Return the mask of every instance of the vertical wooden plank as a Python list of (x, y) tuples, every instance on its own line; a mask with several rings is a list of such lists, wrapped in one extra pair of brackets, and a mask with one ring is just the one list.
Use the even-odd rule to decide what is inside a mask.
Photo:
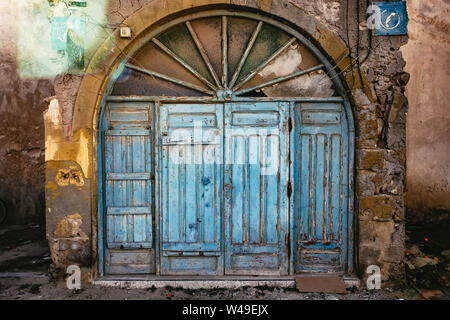
[(129, 137), (125, 136), (118, 136), (118, 138), (120, 142), (120, 171), (117, 172), (126, 173), (127, 171), (127, 138)]
[(113, 243), (115, 240), (115, 225), (114, 216), (108, 215), (107, 215), (106, 219), (107, 219), (106, 223), (107, 229), (107, 242), (109, 243)]
[(271, 144), (271, 155), (274, 156), (279, 155), (278, 164), (279, 179), (278, 183), (279, 195), (279, 222), (277, 226), (279, 229), (278, 235), (279, 251), (279, 269), (281, 275), (288, 275), (288, 260), (289, 254), (288, 250), (289, 246), (288, 242), (289, 240), (289, 201), (288, 197), (289, 173), (289, 152), (289, 128), (291, 127), (289, 124), (289, 104), (284, 102), (279, 104), (279, 116), (280, 120), (279, 129), (279, 135), (278, 139), (273, 140)]
[[(194, 162), (191, 164), (187, 164), (184, 166), (185, 170), (185, 208), (185, 218), (186, 242), (197, 242), (198, 229), (197, 212), (199, 208), (196, 202), (199, 181), (203, 178), (196, 175), (196, 169), (199, 165)], [(191, 153), (191, 159), (194, 159), (194, 149), (196, 146), (193, 145), (189, 146), (185, 146), (187, 153)]]
[[(145, 147), (143, 151), (146, 156), (145, 159), (144, 172), (147, 172), (151, 174), (151, 181), (146, 181), (143, 185), (144, 190), (143, 191), (143, 200), (148, 206), (152, 207), (152, 214), (150, 218), (150, 223), (152, 223), (152, 220), (155, 219), (153, 210), (156, 208), (155, 201), (152, 197), (153, 197), (152, 191), (155, 183), (154, 173), (154, 169), (152, 165), (152, 160), (154, 155), (152, 148), (152, 141), (151, 143), (152, 137), (150, 132), (150, 135), (144, 139), (144, 143)], [(154, 231), (150, 229), (151, 233)], [(152, 239), (150, 236), (150, 242)]]
[(148, 216), (146, 215), (132, 215), (133, 221), (133, 241), (136, 242), (143, 242), (147, 239), (146, 232), (148, 231), (146, 227), (146, 221)]
[(133, 149), (133, 143), (134, 137), (132, 136), (126, 136), (124, 137), (125, 147), (125, 151), (124, 149), (126, 162), (125, 172), (129, 173), (134, 171), (133, 170), (133, 162), (134, 162), (133, 158), (136, 157), (141, 162), (143, 162), (143, 158), (140, 156), (145, 156), (142, 154), (134, 154)]
[[(216, 219), (220, 219), (220, 203), (216, 197), (216, 188), (220, 187), (219, 181), (216, 176), (215, 164), (207, 164), (203, 163), (201, 167), (202, 174), (199, 183), (200, 187), (199, 192), (204, 204), (202, 207), (203, 212), (204, 238), (204, 242), (212, 242), (217, 241), (216, 223)], [(216, 152), (216, 148), (206, 148), (206, 157), (214, 157)]]
[[(259, 242), (265, 244), (269, 243), (268, 240), (268, 234), (269, 230), (268, 221), (268, 211), (267, 207), (268, 201), (268, 176), (265, 174), (262, 174), (261, 178), (260, 189), (260, 208), (261, 206), (260, 215), (260, 219)], [(264, 169), (267, 165), (268, 161), (270, 158), (270, 149), (269, 151), (270, 144), (268, 136), (260, 135), (260, 148), (259, 152), (260, 162), (260, 172), (264, 173)]]
[(179, 236), (180, 241), (186, 242), (186, 235), (187, 231), (186, 216), (187, 212), (186, 207), (186, 183), (187, 185), (186, 171), (187, 163), (186, 165), (187, 151), (190, 146), (186, 145), (182, 145), (180, 148), (180, 163), (176, 166), (178, 166), (178, 194), (179, 202), (178, 206), (179, 214), (179, 220), (178, 224)]
[(172, 148), (166, 145), (167, 152), (168, 180), (168, 185), (165, 186), (164, 191), (166, 193), (167, 209), (167, 214), (168, 220), (165, 226), (168, 230), (168, 241), (180, 241), (180, 205), (179, 176), (180, 166), (172, 161), (170, 152), (172, 152)]
[(312, 145), (313, 147), (312, 138), (310, 135), (301, 135), (301, 160), (300, 158), (301, 164), (300, 172), (301, 170), (300, 205), (300, 219), (301, 231), (299, 236), (301, 237), (300, 241), (311, 239), (312, 235), (312, 214), (313, 214), (311, 205), (313, 202), (314, 194), (313, 196), (312, 161)]
[(325, 150), (326, 136), (322, 134), (316, 136), (316, 143), (317, 148), (316, 159), (316, 186), (315, 190), (316, 196), (315, 221), (315, 239), (322, 240), (324, 237), (324, 225), (325, 203), (326, 195), (325, 197), (326, 175)]
[(114, 181), (108, 181), (107, 179), (106, 184), (106, 205), (107, 207), (114, 206)]
[(249, 233), (250, 229), (249, 227), (250, 219), (249, 215), (250, 211), (250, 198), (249, 183), (250, 179), (249, 160), (249, 136), (245, 134), (244, 140), (243, 149), (242, 151), (244, 155), (242, 184), (243, 192), (242, 197), (243, 195), (243, 203), (242, 222), (243, 244), (248, 246), (249, 242)]
[(249, 160), (248, 169), (249, 167), (248, 176), (249, 176), (248, 183), (248, 201), (249, 205), (248, 210), (248, 231), (249, 235), (248, 239), (249, 243), (259, 243), (260, 224), (261, 224), (260, 218), (261, 214), (260, 200), (261, 192), (260, 177), (261, 173), (259, 152), (259, 138), (256, 134), (248, 137), (248, 148)]
[(233, 161), (231, 165), (232, 169), (232, 194), (231, 217), (232, 239), (232, 243), (243, 243), (244, 237), (243, 231), (245, 214), (244, 207), (245, 200), (244, 187), (245, 176), (244, 167), (244, 162), (245, 158), (244, 154), (245, 142), (245, 137), (241, 136), (234, 136), (230, 138), (232, 142), (231, 145), (233, 149), (232, 157)]
[(126, 238), (126, 242), (129, 243), (133, 243), (134, 241), (134, 216), (132, 215), (125, 214), (124, 217), (126, 221), (127, 225), (126, 226), (126, 233), (127, 231)]
[(126, 242), (127, 240), (127, 215), (115, 215), (115, 233), (114, 238), (115, 242)]
[(289, 111), (288, 115), (292, 121), (291, 123), (293, 126), (291, 132), (288, 133), (289, 139), (289, 178), (293, 185), (293, 192), (289, 200), (289, 233), (290, 249), (288, 253), (289, 257), (289, 274), (294, 275), (298, 251), (298, 244), (297, 244), (299, 232), (299, 215), (296, 204), (300, 202), (300, 190), (301, 180), (297, 177), (301, 176), (298, 169), (302, 166), (297, 155), (301, 154), (297, 144), (301, 145), (300, 124), (300, 114), (296, 112), (297, 110), (295, 102), (291, 102), (288, 107)]
[(114, 168), (113, 158), (114, 150), (113, 140), (111, 139), (114, 137), (109, 136), (105, 136), (105, 156), (104, 154), (105, 160), (105, 166), (104, 168), (105, 172), (112, 172)]
[[(278, 217), (280, 213), (279, 206), (279, 191), (280, 193), (279, 183), (277, 178), (277, 174), (265, 175), (267, 182), (266, 203), (267, 207), (267, 244), (274, 244), (278, 243)], [(273, 144), (277, 144), (275, 140), (280, 138), (276, 135), (270, 135), (267, 139), (266, 158), (275, 157), (279, 157), (276, 151), (274, 155), (272, 152)]]
[(148, 138), (149, 137), (141, 136), (133, 136), (131, 137), (132, 147), (132, 160), (131, 158), (132, 166), (132, 171), (129, 172), (146, 172), (147, 168), (146, 167), (146, 160), (150, 158), (150, 154), (146, 154), (146, 145)]
[(223, 207), (224, 199), (224, 166), (223, 164), (225, 159), (223, 150), (224, 146), (224, 125), (225, 121), (224, 116), (225, 112), (223, 103), (222, 105), (216, 105), (216, 116), (218, 140), (220, 144), (214, 148), (215, 162), (213, 166), (213, 175), (215, 182), (213, 188), (215, 193), (214, 196), (214, 210), (215, 228), (214, 241), (220, 245), (221, 252), (221, 256), (218, 260), (218, 273), (222, 275), (224, 274), (224, 262), (223, 249), (224, 245), (223, 232), (224, 227), (223, 223), (224, 215), (224, 205)]
[(331, 179), (330, 183), (331, 203), (330, 202), (331, 209), (331, 215), (330, 219), (331, 229), (331, 239), (339, 242), (339, 232), (340, 226), (339, 219), (341, 210), (340, 205), (340, 198), (341, 193), (340, 189), (341, 163), (341, 137), (338, 135), (332, 135), (331, 140), (331, 163), (330, 167), (331, 171)]
[[(124, 148), (123, 152), (124, 152), (125, 165), (124, 172), (129, 173), (133, 172), (133, 153), (132, 136), (124, 136), (123, 138)], [(134, 217), (130, 215), (124, 215), (123, 219), (125, 224), (126, 234), (126, 238), (125, 242), (129, 243), (133, 243), (134, 233)], [(130, 207), (134, 206), (133, 191), (133, 182), (127, 179), (128, 180), (124, 180), (125, 188), (124, 201), (125, 199), (125, 206)]]

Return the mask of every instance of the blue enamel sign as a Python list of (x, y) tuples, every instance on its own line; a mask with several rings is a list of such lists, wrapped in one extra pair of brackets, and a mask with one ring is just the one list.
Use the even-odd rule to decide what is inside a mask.
[(374, 11), (377, 15), (377, 21), (375, 31), (375, 35), (379, 36), (402, 35), (407, 35), (407, 25), (408, 21), (406, 5), (406, 1), (401, 1), (399, 2), (373, 2), (372, 4), (374, 7)]

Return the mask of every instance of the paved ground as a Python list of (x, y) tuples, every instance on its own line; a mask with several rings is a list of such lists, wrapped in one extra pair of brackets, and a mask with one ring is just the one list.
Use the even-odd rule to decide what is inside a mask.
[(51, 284), (46, 278), (2, 278), (0, 281), (0, 300), (34, 299), (55, 299), (96, 300), (112, 299), (119, 300), (152, 300), (156, 299), (179, 300), (206, 299), (235, 300), (257, 299), (296, 300), (366, 300), (395, 299), (399, 298), (396, 294), (388, 291), (379, 291), (375, 292), (361, 291), (350, 291), (346, 294), (299, 293), (296, 289), (285, 289), (262, 287), (245, 287), (235, 290), (223, 289), (201, 290), (190, 290), (167, 287), (163, 288), (133, 289), (109, 288), (89, 285), (84, 287), (80, 290), (68, 290), (64, 282), (60, 281)]
[[(126, 300), (137, 299), (164, 299), (173, 300), (210, 299), (266, 299), (289, 300), (362, 300), (435, 299), (442, 299), (446, 300), (450, 299), (449, 268), (450, 259), (441, 254), (450, 246), (450, 238), (447, 234), (449, 229), (448, 225), (441, 223), (434, 226), (412, 226), (408, 232), (408, 249), (414, 252), (407, 251), (407, 285), (401, 288), (370, 291), (362, 289), (349, 289), (346, 294), (301, 293), (294, 289), (286, 289), (263, 287), (245, 287), (234, 290), (224, 289), (202, 290), (190, 290), (167, 287), (163, 288), (135, 289), (109, 288), (90, 285), (84, 285), (80, 291), (68, 290), (64, 281), (50, 281), (47, 275), (48, 268), (51, 263), (43, 227), (38, 225), (0, 227), (0, 300), (70, 299), (77, 300), (89, 299), (93, 300), (112, 299)], [(437, 263), (421, 265), (421, 263), (432, 260)]]

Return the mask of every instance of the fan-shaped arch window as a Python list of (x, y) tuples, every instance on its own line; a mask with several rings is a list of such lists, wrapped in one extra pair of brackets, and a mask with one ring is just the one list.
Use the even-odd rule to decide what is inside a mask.
[(116, 82), (112, 91), (112, 96), (167, 96), (220, 97), (224, 92), (229, 98), (238, 97), (331, 97), (337, 95), (332, 81), (326, 73), (325, 67), (308, 48), (295, 37), (267, 22), (244, 17), (224, 16), (213, 16), (185, 21), (176, 25), (154, 37), (132, 56), (128, 60)]

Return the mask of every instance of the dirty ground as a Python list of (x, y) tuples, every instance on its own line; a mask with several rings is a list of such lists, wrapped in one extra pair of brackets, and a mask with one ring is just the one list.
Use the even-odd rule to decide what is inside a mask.
[(428, 299), (449, 299), (450, 295), (450, 239), (449, 235), (450, 227), (450, 220), (425, 224), (407, 225), (406, 250), (406, 262), (405, 266), (406, 270), (406, 286), (411, 294)]
[(47, 272), (51, 262), (49, 254), (43, 226), (32, 224), (21, 226), (8, 226), (0, 227), (0, 300), (38, 300), (42, 299), (93, 300), (154, 300), (158, 299), (173, 300), (214, 299), (227, 300), (264, 299), (287, 300), (396, 300), (400, 299), (411, 300), (429, 299), (448, 300), (450, 296), (449, 273), (450, 269), (449, 258), (450, 240), (446, 233), (449, 229), (449, 222), (439, 224), (410, 226), (408, 232), (406, 276), (406, 285), (399, 288), (385, 288), (381, 290), (369, 291), (363, 287), (348, 289), (346, 294), (309, 293), (301, 293), (293, 288), (248, 287), (232, 290), (228, 289), (194, 290), (168, 287), (160, 288), (136, 289), (110, 288), (84, 284), (81, 290), (68, 290), (64, 281), (54, 281), (49, 279)]

